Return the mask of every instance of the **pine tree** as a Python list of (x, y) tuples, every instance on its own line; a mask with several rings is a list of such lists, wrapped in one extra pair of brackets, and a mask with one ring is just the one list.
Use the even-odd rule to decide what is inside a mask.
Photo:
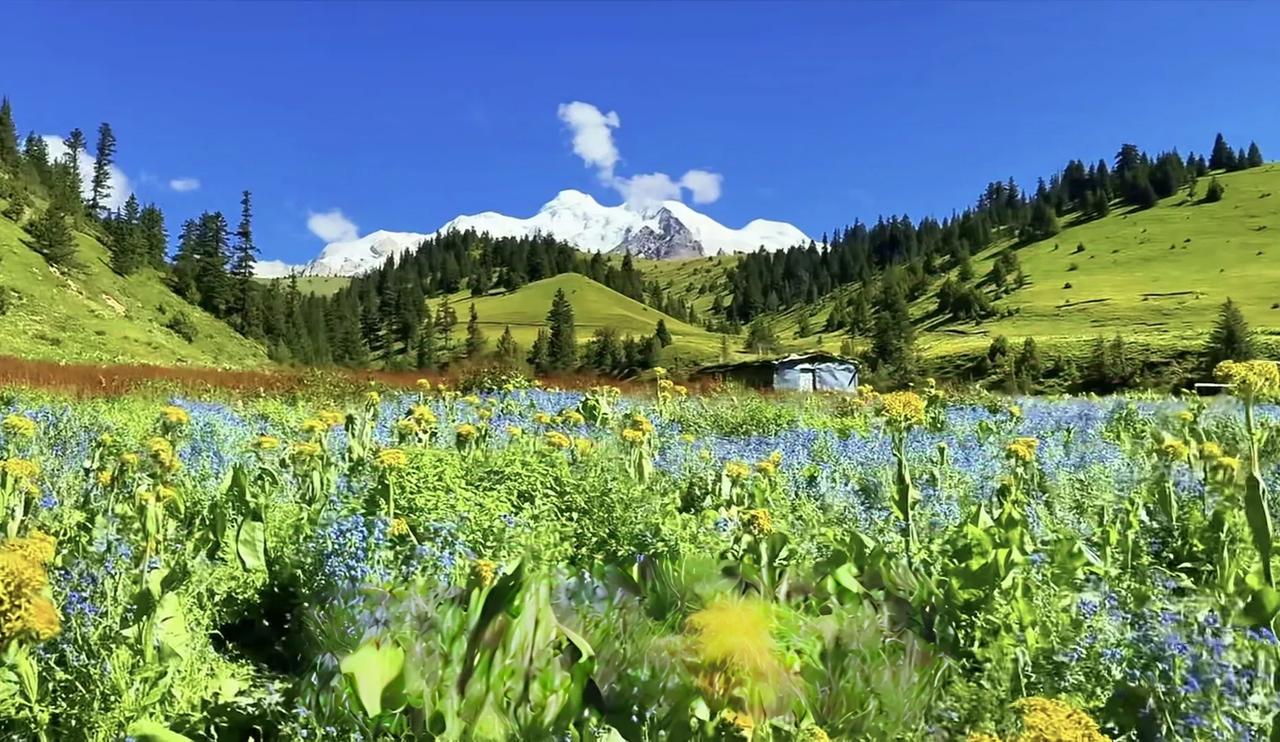
[(1249, 147), (1246, 157), (1246, 167), (1251, 168), (1262, 166), (1265, 162), (1262, 154), (1256, 142), (1251, 141)]
[(886, 277), (882, 290), (882, 295), (875, 318), (871, 352), (872, 360), (878, 371), (883, 370), (897, 377), (896, 381), (904, 383), (914, 375), (915, 357), (914, 345), (915, 335), (906, 298), (898, 281)]
[(67, 216), (57, 204), (51, 204), (40, 217), (36, 218), (29, 226), (28, 230), (32, 238), (32, 248), (53, 265), (66, 268), (74, 268), (78, 267), (74, 234), (67, 222)]
[(1024, 340), (1022, 348), (1016, 361), (1016, 375), (1019, 381), (1019, 385), (1024, 392), (1030, 392), (1041, 379), (1043, 372), (1043, 365), (1034, 339), (1029, 337)]
[(7, 172), (16, 177), (19, 173), (21, 161), (19, 156), (17, 131), (9, 98), (0, 98), (0, 171)]
[(576, 366), (577, 356), (576, 334), (573, 309), (562, 289), (558, 289), (555, 295), (546, 319), (549, 330), (547, 354), (550, 369), (562, 371), (572, 369)]
[(263, 333), (263, 320), (253, 278), (258, 251), (254, 243), (252, 231), (252, 208), (250, 191), (246, 190), (242, 192), (241, 208), (241, 218), (235, 233), (235, 243), (232, 251), (230, 268), (231, 290), (230, 296), (231, 304), (229, 308), (233, 324), (240, 333), (250, 338), (261, 338)]
[(1250, 330), (1241, 310), (1229, 297), (1221, 307), (1217, 320), (1209, 338), (1205, 353), (1206, 359), (1209, 369), (1213, 369), (1219, 363), (1226, 360), (1239, 361), (1253, 359), (1254, 353)]
[(1057, 215), (1047, 199), (1037, 199), (1032, 207), (1030, 219), (1024, 232), (1023, 239), (1029, 242), (1045, 239), (1054, 235), (1060, 231)]
[(199, 302), (201, 307), (218, 317), (226, 317), (230, 296), (230, 284), (227, 271), (229, 256), (229, 226), (221, 212), (205, 212), (197, 223), (195, 235), (195, 281), (199, 288)]
[(453, 342), (452, 334), (457, 324), (457, 315), (447, 295), (436, 312), (435, 329), (439, 347), (448, 355), (452, 350)]
[(146, 263), (150, 266), (157, 269), (164, 269), (168, 247), (168, 236), (164, 220), (163, 212), (155, 204), (149, 204), (142, 209), (139, 219), (142, 247)]
[(487, 343), (486, 338), (480, 326), (477, 310), (474, 303), (470, 304), (469, 319), (467, 324), (466, 351), (467, 357), (473, 358), (482, 353)]
[(664, 319), (660, 318), (657, 323), (655, 332), (655, 336), (662, 347), (667, 347), (673, 342), (673, 338), (666, 325)]
[(104, 207), (111, 194), (110, 169), (113, 164), (116, 151), (116, 140), (109, 124), (104, 122), (99, 126), (95, 160), (94, 162), (89, 205), (90, 212), (97, 216)]
[(140, 220), (140, 206), (135, 196), (131, 193), (122, 211), (106, 222), (107, 231), (110, 236), (108, 243), (112, 269), (120, 275), (127, 276), (139, 269), (145, 262)]
[(772, 325), (763, 317), (756, 317), (749, 326), (743, 350), (760, 355), (776, 352), (778, 345), (778, 341)]
[(549, 336), (545, 328), (540, 328), (536, 338), (531, 348), (527, 361), (538, 373), (545, 373), (551, 368), (550, 353), (550, 341)]
[(519, 355), (519, 348), (511, 332), (511, 327), (507, 325), (499, 339), (496, 347), (496, 351), (499, 358), (505, 361), (510, 362), (516, 360)]
[(1219, 182), (1215, 175), (1211, 180), (1204, 197), (1203, 201), (1207, 203), (1212, 203), (1221, 201), (1225, 193), (1225, 188)]
[(1217, 133), (1208, 163), (1209, 170), (1229, 170), (1234, 168), (1234, 162), (1235, 156), (1233, 151), (1226, 141), (1222, 133)]
[(26, 166), (34, 176), (37, 183), (48, 190), (52, 185), (52, 172), (47, 143), (43, 138), (32, 132), (26, 137), (22, 156)]
[(417, 359), (417, 368), (422, 369), (432, 369), (438, 364), (435, 324), (430, 307), (426, 307), (418, 336)]

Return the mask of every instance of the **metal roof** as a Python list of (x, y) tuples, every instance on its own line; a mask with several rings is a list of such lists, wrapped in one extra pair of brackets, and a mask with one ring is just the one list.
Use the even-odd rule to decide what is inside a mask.
[(780, 364), (802, 361), (813, 361), (817, 360), (834, 363), (842, 363), (857, 366), (856, 361), (839, 355), (823, 352), (811, 352), (794, 354), (772, 358), (713, 365), (703, 367), (697, 370), (696, 374), (709, 374), (720, 373), (738, 369), (768, 366), (776, 366)]

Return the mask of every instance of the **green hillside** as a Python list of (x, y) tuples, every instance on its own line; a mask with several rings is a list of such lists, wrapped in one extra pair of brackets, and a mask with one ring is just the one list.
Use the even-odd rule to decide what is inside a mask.
[[(88, 234), (76, 233), (80, 269), (72, 272), (55, 271), (42, 257), (27, 246), (28, 235), (13, 222), (0, 217), (0, 284), (8, 290), (9, 308), (0, 320), (0, 354), (47, 360), (104, 363), (128, 363), (239, 368), (261, 367), (270, 364), (262, 347), (236, 333), (225, 324), (182, 300), (168, 289), (157, 272), (149, 269), (122, 278), (109, 268), (107, 250)], [(195, 329), (195, 339), (190, 343), (165, 325), (179, 311), (185, 312)]]
[[(459, 334), (467, 319), (470, 304), (475, 304), (481, 326), (492, 344), (508, 325), (516, 341), (527, 350), (545, 323), (546, 314), (557, 290), (563, 289), (573, 308), (578, 341), (585, 342), (597, 328), (612, 327), (621, 335), (652, 335), (659, 319), (663, 319), (675, 342), (665, 350), (670, 357), (703, 361), (719, 357), (719, 337), (664, 314), (577, 273), (566, 273), (531, 283), (515, 291), (475, 298), (464, 292), (449, 297), (459, 317)], [(434, 311), (442, 300), (434, 300), (430, 302)]]

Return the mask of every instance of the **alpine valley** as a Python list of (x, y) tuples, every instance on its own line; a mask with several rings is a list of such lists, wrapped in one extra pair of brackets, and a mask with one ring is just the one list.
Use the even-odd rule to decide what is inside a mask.
[(390, 257), (415, 249), (423, 240), (454, 230), (461, 232), (471, 230), (497, 238), (548, 235), (584, 251), (600, 253), (629, 253), (636, 257), (657, 260), (683, 259), (726, 254), (781, 250), (809, 243), (812, 239), (790, 223), (760, 219), (753, 220), (740, 229), (730, 228), (678, 201), (669, 200), (643, 206), (628, 205), (604, 206), (587, 194), (576, 190), (563, 190), (530, 218), (518, 218), (491, 211), (456, 217), (431, 234), (379, 230), (354, 240), (329, 243), (315, 260), (298, 266), (278, 261), (258, 261), (255, 274), (267, 278), (296, 274), (316, 276), (357, 276), (381, 265)]

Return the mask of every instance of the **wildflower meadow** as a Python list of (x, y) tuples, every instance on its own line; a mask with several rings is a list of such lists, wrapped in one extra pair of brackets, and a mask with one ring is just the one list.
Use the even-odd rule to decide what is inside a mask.
[(0, 392), (0, 735), (13, 740), (936, 740), (1275, 740), (1280, 678), (1272, 512), (1280, 482), (1280, 377), (1273, 363), (1227, 363), (1217, 369), (1230, 391), (1216, 397), (1016, 398), (919, 390), (839, 396), (764, 396), (733, 389), (694, 395), (661, 374), (647, 391), (546, 391), (515, 377), (455, 390), (423, 383), (417, 391), (380, 394), (172, 397), (142, 390), (120, 397), (78, 400), (30, 391)]

